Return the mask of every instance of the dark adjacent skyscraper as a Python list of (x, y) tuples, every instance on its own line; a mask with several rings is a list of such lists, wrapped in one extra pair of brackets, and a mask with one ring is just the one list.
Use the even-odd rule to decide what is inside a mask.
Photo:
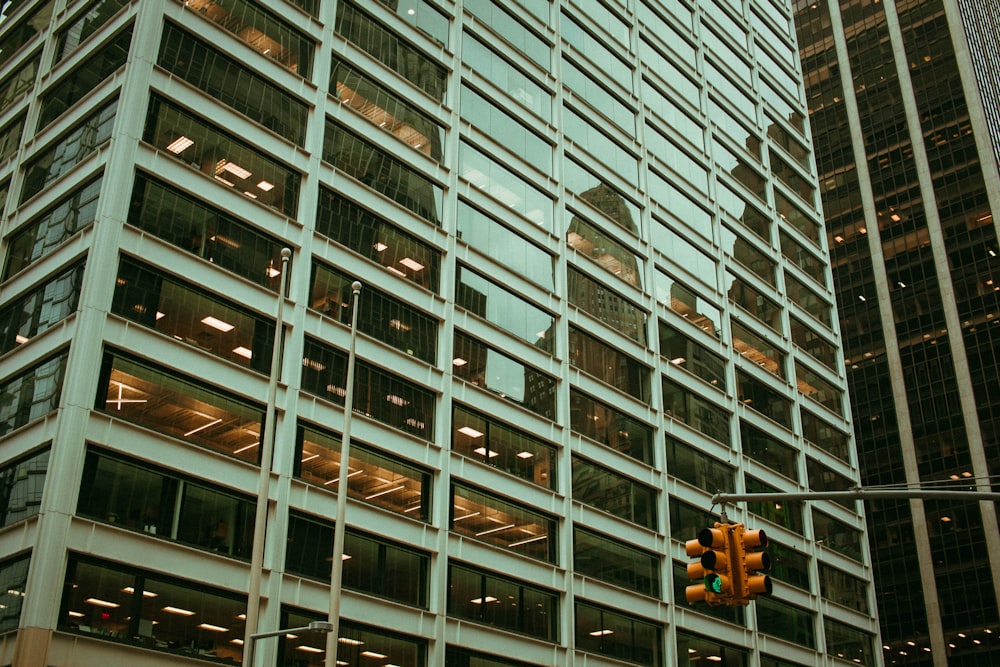
[[(862, 479), (865, 485), (924, 485), (942, 481), (987, 490), (1000, 470), (1000, 261), (994, 213), (1000, 208), (998, 96), (1000, 92), (1000, 5), (996, 2), (929, 0), (796, 1), (795, 15), (837, 295)], [(1000, 663), (1000, 620), (998, 610), (1000, 540), (994, 503), (896, 501), (870, 502), (868, 516), (886, 664), (906, 665), (983, 665)]]

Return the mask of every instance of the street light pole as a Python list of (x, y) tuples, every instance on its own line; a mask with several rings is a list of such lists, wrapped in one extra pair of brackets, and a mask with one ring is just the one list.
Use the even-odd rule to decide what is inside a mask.
[(248, 636), (247, 648), (245, 655), (249, 664), (252, 664), (254, 657), (256, 641), (260, 639), (278, 636), (293, 633), (311, 631), (326, 633), (331, 633), (333, 629), (331, 625), (327, 622), (321, 621), (313, 621), (307, 626), (257, 633), (253, 633)]
[(249, 650), (244, 652), (243, 667), (253, 667), (253, 635), (258, 628), (263, 570), (263, 558), (267, 516), (269, 507), (269, 490), (276, 430), (276, 398), (284, 331), (283, 313), (288, 281), (288, 265), (292, 252), (288, 247), (281, 249), (281, 284), (277, 309), (275, 335), (273, 344), (266, 411), (260, 441), (260, 470), (252, 548), (244, 643), (250, 646)]
[(330, 589), (329, 622), (331, 629), (327, 637), (325, 664), (330, 667), (336, 665), (341, 609), (341, 595), (348, 487), (349, 465), (353, 408), (357, 328), (359, 298), (362, 285), (359, 281), (354, 281), (351, 286), (352, 290), (352, 314), (350, 340), (345, 387), (344, 420), (340, 456), (340, 463), (337, 492), (337, 509), (334, 530), (334, 540)]

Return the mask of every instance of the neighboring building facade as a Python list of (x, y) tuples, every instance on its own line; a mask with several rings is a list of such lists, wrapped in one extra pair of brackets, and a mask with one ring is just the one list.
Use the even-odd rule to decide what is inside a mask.
[[(952, 482), (954, 487), (990, 490), (990, 476), (1000, 472), (1000, 415), (995, 389), (1000, 375), (999, 285), (994, 285), (998, 246), (995, 212), (1000, 208), (998, 168), (998, 50), (1000, 7), (996, 2), (960, 2), (936, 0), (844, 0), (840, 2), (796, 2), (795, 12), (841, 323), (862, 479), (865, 486)], [(1000, 553), (995, 503), (910, 501), (871, 502), (867, 507), (886, 664), (950, 666), (1000, 664), (1000, 570), (991, 555)]]
[[(740, 609), (688, 606), (684, 543), (716, 518), (709, 499), (716, 491), (841, 489), (859, 480), (840, 345), (790, 6), (770, 0), (524, 0), (77, 1), (27, 0), (10, 4), (0, 31), (0, 183), (3, 195), (0, 295), (0, 454), (4, 517), (0, 538), (0, 664), (65, 666), (79, 664), (175, 665), (241, 661), (249, 597), (270, 376), (277, 373), (275, 442), (263, 544), (259, 630), (298, 627), (327, 614), (353, 279), (361, 283), (339, 664), (461, 667), (501, 665), (880, 665), (872, 576), (861, 503), (748, 503), (727, 513), (772, 535), (776, 595)], [(304, 634), (259, 643), (259, 664), (321, 665), (323, 638)], [(272, 363), (280, 289), (288, 279), (280, 357)]]

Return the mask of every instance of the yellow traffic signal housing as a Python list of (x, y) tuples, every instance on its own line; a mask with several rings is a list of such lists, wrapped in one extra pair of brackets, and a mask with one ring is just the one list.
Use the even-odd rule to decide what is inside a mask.
[(767, 546), (768, 540), (763, 530), (746, 530), (742, 524), (735, 524), (731, 532), (732, 550), (736, 562), (733, 567), (734, 591), (731, 604), (746, 605), (761, 594), (770, 594), (772, 590), (772, 582), (769, 576), (758, 573), (770, 569), (771, 563), (770, 557), (766, 552), (755, 550)]
[(687, 541), (685, 545), (686, 553), (689, 557), (697, 557), (700, 561), (687, 564), (688, 579), (701, 580), (701, 583), (690, 585), (686, 588), (686, 598), (689, 603), (703, 601), (710, 605), (730, 604), (733, 588), (730, 573), (732, 561), (730, 550), (732, 541), (730, 535), (732, 525), (715, 522), (715, 528), (706, 528), (700, 531), (697, 539)]

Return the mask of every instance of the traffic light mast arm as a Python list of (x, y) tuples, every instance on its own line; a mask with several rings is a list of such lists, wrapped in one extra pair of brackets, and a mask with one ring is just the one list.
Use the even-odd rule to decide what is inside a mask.
[(949, 490), (891, 489), (865, 489), (860, 487), (844, 491), (773, 492), (757, 493), (717, 493), (711, 499), (712, 504), (726, 505), (741, 501), (783, 501), (800, 500), (881, 499), (885, 498), (912, 499), (984, 500), (989, 501), (1000, 501), (1000, 492)]

